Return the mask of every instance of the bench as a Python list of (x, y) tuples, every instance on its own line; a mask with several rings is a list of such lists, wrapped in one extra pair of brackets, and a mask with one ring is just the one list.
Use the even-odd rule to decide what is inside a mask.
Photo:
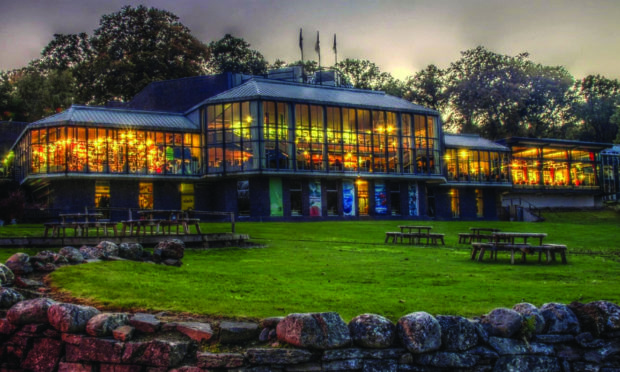
[(60, 237), (60, 232), (62, 228), (62, 235), (64, 238), (66, 230), (65, 232), (66, 225), (60, 222), (47, 222), (49, 223), (44, 223), (45, 230), (44, 231), (44, 238), (47, 238), (50, 231), (51, 231), (51, 237)]
[(385, 243), (389, 243), (388, 242), (390, 239), (393, 244), (397, 242), (397, 241), (399, 238), (401, 243), (402, 242), (403, 234), (400, 232), (386, 232)]
[(444, 240), (445, 234), (432, 233), (427, 235), (430, 238), (431, 242), (431, 244), (438, 245), (439, 240), (443, 246), (445, 244)]
[(473, 234), (469, 233), (459, 233), (459, 244), (470, 244), (472, 241)]
[(473, 242), (472, 247), (471, 260), (475, 260), (478, 253), (477, 261), (481, 262), (487, 249), (490, 252), (491, 258), (497, 260), (497, 252), (502, 251), (506, 251), (511, 253), (511, 264), (514, 264), (514, 260), (515, 252), (521, 252), (523, 262), (526, 262), (526, 255), (537, 253), (539, 254), (539, 262), (542, 262), (542, 254), (545, 254), (548, 263), (556, 261), (555, 255), (556, 253), (560, 254), (563, 264), (567, 264), (566, 255), (567, 245), (552, 244), (536, 245), (523, 244), (491, 243)]

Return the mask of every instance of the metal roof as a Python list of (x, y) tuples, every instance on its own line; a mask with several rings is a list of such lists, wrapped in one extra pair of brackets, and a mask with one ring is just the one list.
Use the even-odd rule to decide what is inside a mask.
[(134, 110), (102, 107), (94, 107), (73, 105), (68, 109), (60, 113), (40, 120), (31, 124), (29, 128), (44, 127), (55, 125), (79, 125), (103, 127), (127, 127), (158, 130), (191, 131), (199, 131), (199, 125), (194, 123), (181, 114), (162, 112)]
[(445, 133), (444, 138), (445, 146), (448, 148), (463, 148), (478, 149), (498, 151), (502, 151), (507, 152), (511, 150), (508, 147), (501, 145), (489, 140), (482, 138), (478, 135), (472, 134), (451, 134)]
[(511, 137), (497, 141), (508, 146), (514, 146), (518, 145), (523, 146), (538, 146), (542, 147), (547, 146), (559, 148), (576, 148), (597, 150), (601, 150), (612, 147), (613, 143), (607, 143), (591, 142), (571, 140), (540, 138), (516, 137)]
[[(203, 101), (200, 105), (244, 100), (261, 99), (288, 101), (339, 106), (343, 106), (398, 111), (406, 111), (437, 115), (438, 112), (394, 96), (389, 96), (386, 92), (366, 90), (295, 83), (254, 77), (243, 84)], [(189, 111), (197, 108), (196, 106)]]

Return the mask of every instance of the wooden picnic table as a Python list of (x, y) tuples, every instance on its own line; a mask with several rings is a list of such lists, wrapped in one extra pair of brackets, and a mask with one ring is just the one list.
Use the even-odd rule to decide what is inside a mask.
[[(152, 234), (155, 225), (158, 233), (161, 227), (164, 234), (167, 226), (168, 235), (172, 234), (172, 227), (176, 227), (176, 234), (180, 234), (180, 228), (184, 234), (190, 234), (190, 226), (194, 225), (198, 234), (201, 234), (199, 223), (200, 223), (200, 219), (196, 218), (188, 218), (186, 215), (186, 211), (171, 209), (153, 209), (149, 210), (139, 210), (137, 213), (148, 218), (141, 218), (142, 221), (150, 221), (142, 223), (144, 226), (145, 224), (151, 228), (151, 232)], [(156, 219), (155, 216), (167, 216), (167, 219)], [(146, 226), (142, 233), (146, 234)]]
[[(492, 240), (487, 243), (477, 242), (471, 242), (472, 250), (471, 259), (474, 260), (482, 261), (485, 253), (488, 250), (493, 258), (497, 259), (497, 252), (502, 251), (510, 252), (511, 256), (511, 264), (514, 264), (514, 259), (515, 253), (521, 253), (522, 261), (526, 262), (526, 254), (538, 253), (539, 263), (542, 259), (542, 255), (545, 254), (548, 263), (555, 260), (556, 253), (560, 254), (563, 263), (567, 264), (566, 255), (567, 246), (559, 244), (543, 244), (543, 240), (548, 235), (543, 233), (509, 232), (494, 232)], [(528, 239), (538, 239), (538, 245), (533, 245), (528, 243)]]
[(464, 243), (468, 244), (472, 242), (479, 242), (483, 240), (491, 241), (493, 237), (491, 233), (498, 232), (501, 230), (493, 228), (475, 227), (470, 227), (469, 229), (472, 233), (459, 233), (459, 243)]
[(62, 213), (58, 215), (61, 220), (60, 222), (49, 222), (44, 224), (44, 237), (48, 236), (50, 229), (52, 232), (51, 236), (60, 237), (62, 232), (62, 237), (66, 237), (66, 227), (74, 229), (74, 236), (88, 236), (88, 231), (93, 228), (96, 229), (96, 235), (99, 236), (99, 229), (103, 229), (104, 235), (108, 236), (108, 228), (112, 229), (115, 237), (117, 233), (116, 223), (102, 219), (103, 215), (102, 213)]

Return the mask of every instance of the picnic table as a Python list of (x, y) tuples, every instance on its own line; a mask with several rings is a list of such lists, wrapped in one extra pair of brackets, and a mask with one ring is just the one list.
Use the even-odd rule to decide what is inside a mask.
[(472, 232), (468, 233), (459, 233), (459, 243), (463, 243), (468, 244), (472, 242), (479, 242), (483, 240), (489, 241), (493, 239), (492, 233), (501, 231), (499, 229), (491, 228), (473, 227), (468, 228)]
[(44, 224), (44, 237), (47, 238), (51, 229), (51, 237), (60, 237), (62, 232), (62, 237), (66, 237), (66, 228), (72, 228), (74, 231), (74, 236), (88, 236), (89, 229), (96, 229), (96, 236), (99, 236), (99, 230), (102, 229), (105, 236), (108, 236), (108, 228), (112, 229), (114, 236), (117, 236), (117, 230), (116, 223), (103, 218), (103, 213), (87, 213), (62, 213), (57, 216), (61, 219), (59, 222), (49, 222)]
[(422, 239), (425, 239), (425, 244), (437, 244), (440, 242), (445, 246), (444, 238), (444, 234), (434, 234), (429, 232), (434, 227), (430, 226), (406, 225), (399, 225), (400, 232), (386, 232), (385, 244), (391, 240), (393, 244), (398, 241), (403, 242), (404, 238), (408, 239), (409, 244), (417, 244), (421, 243)]
[[(176, 226), (176, 234), (180, 234), (181, 230), (184, 234), (190, 234), (190, 226), (194, 225), (198, 234), (201, 234), (199, 223), (201, 219), (195, 218), (188, 218), (185, 211), (172, 209), (152, 209), (148, 210), (140, 210), (136, 212), (141, 216), (139, 220), (126, 221), (130, 228), (130, 235), (134, 225), (137, 229), (137, 234), (139, 234), (141, 228), (144, 236), (147, 232), (147, 228), (150, 228), (151, 234), (155, 233), (159, 233), (161, 228), (162, 233), (166, 233), (166, 226), (168, 235), (172, 234), (172, 228)], [(158, 219), (157, 216), (165, 216), (165, 218)]]
[[(481, 262), (483, 259), (486, 251), (489, 251), (491, 258), (497, 259), (497, 253), (501, 251), (510, 252), (511, 256), (511, 264), (515, 263), (515, 253), (520, 253), (522, 257), (522, 261), (525, 262), (527, 254), (531, 254), (538, 253), (538, 259), (541, 263), (543, 253), (548, 263), (556, 260), (556, 253), (561, 256), (562, 263), (567, 264), (566, 255), (567, 246), (560, 244), (543, 244), (543, 240), (548, 236), (544, 233), (510, 232), (492, 232), (493, 237), (488, 243), (478, 242), (471, 242), (472, 250), (471, 259)], [(533, 245), (528, 243), (529, 239), (533, 240), (538, 239), (538, 245)]]

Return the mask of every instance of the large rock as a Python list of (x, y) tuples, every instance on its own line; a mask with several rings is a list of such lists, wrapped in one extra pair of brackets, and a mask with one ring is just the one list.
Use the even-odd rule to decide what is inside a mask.
[(56, 302), (48, 298), (37, 298), (35, 299), (23, 301), (16, 304), (10, 308), (7, 314), (7, 318), (12, 324), (19, 325), (34, 323), (48, 323), (48, 317), (47, 313), (49, 308)]
[(568, 306), (578, 318), (581, 327), (581, 331), (589, 332), (596, 336), (599, 336), (607, 332), (615, 332), (620, 330), (620, 306), (607, 301), (597, 301), (584, 304), (578, 302), (574, 302), (568, 305)]
[(348, 326), (352, 340), (358, 346), (369, 348), (389, 348), (393, 343), (396, 336), (396, 326), (389, 320), (382, 316), (374, 314), (363, 314), (354, 318), (350, 321)]
[(34, 271), (30, 260), (30, 256), (25, 253), (15, 253), (7, 259), (5, 264), (14, 274), (21, 275), (28, 274)]
[(153, 260), (156, 262), (160, 262), (164, 261), (168, 259), (180, 260), (184, 255), (185, 246), (184, 242), (178, 239), (171, 239), (159, 242), (156, 246), (153, 251)]
[(260, 330), (258, 324), (249, 322), (236, 322), (224, 321), (220, 323), (220, 327), (219, 342), (225, 344), (231, 344), (254, 340), (258, 337)]
[(28, 353), (26, 358), (21, 365), (22, 368), (29, 371), (54, 371), (56, 368), (61, 358), (63, 349), (63, 344), (61, 340), (46, 338), (38, 338), (34, 340), (32, 349)]
[(324, 350), (329, 349), (338, 348), (349, 345), (351, 340), (347, 325), (337, 313), (331, 312), (329, 313), (298, 313), (290, 314), (278, 323), (276, 330), (278, 340), (300, 347)]
[(14, 273), (8, 267), (3, 264), (0, 264), (0, 286), (5, 287), (10, 286), (14, 283), (15, 277)]
[(520, 331), (522, 323), (522, 318), (520, 314), (514, 310), (503, 308), (496, 308), (484, 317), (480, 322), (485, 330), (487, 331), (490, 336), (504, 337), (509, 338), (515, 335)]
[(67, 247), (64, 247), (59, 251), (59, 255), (61, 255), (65, 257), (68, 261), (70, 263), (76, 264), (84, 262), (85, 259), (83, 254), (77, 248), (69, 246), (65, 246)]
[(301, 349), (271, 348), (251, 348), (246, 350), (246, 357), (251, 363), (260, 365), (271, 364), (282, 364), (284, 365), (306, 363), (312, 359), (313, 355), (310, 351)]
[(119, 256), (119, 249), (118, 245), (112, 242), (108, 241), (101, 241), (95, 248), (101, 251), (101, 256), (96, 258), (106, 258), (112, 256)]
[(144, 249), (142, 245), (138, 243), (121, 243), (119, 246), (119, 256), (126, 259), (136, 261), (141, 261)]
[(532, 304), (528, 303), (520, 303), (513, 306), (513, 310), (517, 311), (523, 318), (528, 326), (533, 321), (533, 329), (531, 329), (531, 333), (535, 334), (539, 334), (544, 332), (545, 328), (545, 320), (540, 311), (537, 307)]
[(170, 368), (178, 365), (183, 359), (187, 353), (189, 346), (189, 342), (182, 342), (167, 340), (156, 340), (158, 339), (147, 342), (140, 342), (136, 343), (132, 342), (125, 344), (125, 348), (123, 353), (122, 362), (130, 364), (143, 364), (149, 366)]
[(38, 262), (43, 264), (50, 263), (54, 263), (58, 258), (57, 259), (58, 254), (54, 253), (55, 252), (44, 250), (46, 251), (41, 251), (39, 252), (35, 255), (30, 257), (30, 261), (34, 263), (34, 262)]
[(197, 322), (181, 322), (176, 324), (176, 330), (186, 335), (192, 339), (198, 342), (206, 341), (210, 340), (213, 336), (214, 332), (209, 323)]
[(106, 313), (102, 314), (98, 314), (92, 317), (88, 322), (86, 326), (86, 331), (89, 335), (97, 337), (104, 337), (111, 336), (114, 330), (120, 327), (128, 324), (129, 320), (127, 314), (123, 313)]
[(533, 342), (527, 343), (521, 340), (497, 337), (489, 337), (489, 346), (493, 349), (500, 355), (523, 355), (527, 354), (544, 355), (550, 356), (554, 354), (554, 350), (553, 346), (545, 344)]
[(506, 356), (499, 358), (493, 370), (495, 372), (503, 372), (507, 371), (516, 372), (559, 372), (562, 370), (559, 362), (557, 358), (545, 356), (523, 355), (518, 355), (514, 356)]
[(397, 325), (398, 336), (407, 350), (414, 354), (418, 354), (438, 350), (441, 345), (441, 327), (438, 321), (428, 313), (424, 312), (414, 312), (400, 318)]
[(463, 351), (475, 347), (478, 343), (478, 333), (474, 324), (464, 317), (456, 316), (437, 316), (436, 318), (441, 327), (442, 341), (442, 345), (445, 350), (452, 351)]
[(84, 306), (66, 303), (57, 303), (50, 306), (47, 313), (50, 324), (59, 331), (67, 333), (77, 333), (85, 331), (87, 323), (91, 318), (100, 313), (96, 308), (88, 306)]
[(557, 334), (578, 334), (580, 331), (580, 324), (575, 314), (566, 305), (558, 303), (547, 303), (542, 306), (540, 310), (546, 322), (546, 333)]
[(154, 315), (146, 313), (135, 313), (130, 319), (129, 324), (137, 330), (144, 333), (153, 333), (157, 332), (161, 328), (162, 322), (155, 317)]
[(459, 368), (471, 368), (478, 362), (479, 358), (477, 355), (466, 353), (445, 352), (441, 351), (440, 352), (426, 353), (417, 356), (416, 360), (418, 364), (443, 368), (450, 368), (454, 369)]
[(198, 352), (196, 356), (197, 360), (197, 366), (204, 369), (215, 368), (236, 368), (241, 367), (244, 363), (244, 358), (243, 354), (237, 353), (218, 353), (202, 352)]
[(24, 300), (24, 298), (22, 294), (11, 288), (0, 288), (0, 309), (8, 309), (17, 303)]

